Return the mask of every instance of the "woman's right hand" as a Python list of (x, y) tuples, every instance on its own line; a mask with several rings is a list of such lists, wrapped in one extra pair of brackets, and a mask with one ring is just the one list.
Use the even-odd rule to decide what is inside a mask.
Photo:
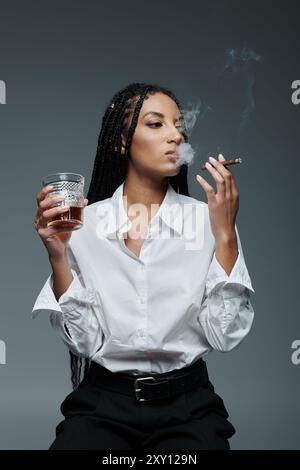
[[(54, 215), (62, 213), (69, 209), (69, 207), (53, 206), (53, 204), (62, 201), (64, 197), (46, 197), (46, 195), (54, 189), (49, 186), (45, 186), (37, 195), (37, 202), (38, 208), (35, 217), (35, 228), (39, 235), (48, 252), (49, 258), (52, 260), (59, 260), (59, 261), (65, 257), (67, 244), (70, 239), (72, 234), (72, 230), (66, 231), (66, 228), (57, 228), (51, 226), (47, 227), (47, 224)], [(85, 197), (84, 202), (84, 207), (86, 207), (88, 201)]]

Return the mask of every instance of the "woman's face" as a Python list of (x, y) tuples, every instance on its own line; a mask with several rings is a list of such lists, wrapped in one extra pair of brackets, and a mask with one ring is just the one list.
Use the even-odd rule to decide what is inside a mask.
[[(165, 153), (171, 150), (178, 150), (178, 146), (185, 141), (182, 133), (183, 119), (182, 114), (180, 119), (180, 110), (174, 101), (168, 96), (162, 93), (157, 93), (144, 100), (139, 116), (137, 124), (132, 140), (130, 152), (129, 167), (134, 167), (135, 171), (146, 176), (155, 177), (166, 177), (178, 175), (181, 167)], [(125, 147), (123, 145), (122, 152), (124, 154)]]

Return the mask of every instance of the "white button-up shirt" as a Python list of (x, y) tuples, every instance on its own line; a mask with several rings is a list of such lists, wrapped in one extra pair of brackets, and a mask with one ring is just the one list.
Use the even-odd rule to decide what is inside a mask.
[(254, 312), (249, 299), (250, 291), (254, 292), (245, 262), (238, 232), (235, 225), (239, 248), (238, 257), (229, 277), (215, 257), (215, 240), (211, 230), (208, 207), (206, 203), (177, 193), (169, 183), (164, 200), (148, 225), (147, 233), (138, 258), (126, 245), (123, 238), (132, 225), (123, 205), (123, 183), (117, 188), (112, 197), (89, 205), (84, 210), (84, 226), (79, 230), (73, 232), (67, 247), (71, 270), (74, 278), (66, 292), (57, 301), (54, 295), (52, 273), (50, 274), (37, 298), (32, 311), (32, 319), (40, 312), (49, 312), (51, 324), (68, 348), (79, 357), (87, 357), (114, 372), (119, 371), (135, 374), (161, 373), (187, 366), (214, 349), (223, 352), (229, 351), (236, 347), (248, 333), (253, 322)]

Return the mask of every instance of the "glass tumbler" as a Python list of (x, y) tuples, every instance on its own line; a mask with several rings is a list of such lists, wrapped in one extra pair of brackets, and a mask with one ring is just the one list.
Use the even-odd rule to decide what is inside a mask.
[(48, 222), (47, 226), (53, 226), (59, 228), (64, 228), (67, 230), (76, 230), (82, 227), (83, 223), (84, 193), (84, 178), (82, 175), (74, 173), (56, 173), (45, 176), (42, 180), (42, 186), (44, 187), (49, 185), (53, 185), (53, 190), (47, 194), (46, 198), (51, 197), (65, 197), (65, 199), (61, 201), (53, 203), (51, 207), (60, 206), (69, 206), (69, 210), (65, 212), (57, 214), (51, 219)]

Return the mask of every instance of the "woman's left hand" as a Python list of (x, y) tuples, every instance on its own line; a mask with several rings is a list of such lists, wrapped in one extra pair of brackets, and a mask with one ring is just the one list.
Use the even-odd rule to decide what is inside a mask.
[(211, 173), (215, 180), (217, 185), (217, 192), (215, 195), (214, 188), (208, 184), (204, 178), (200, 179), (197, 174), (196, 179), (205, 191), (207, 196), (211, 227), (216, 242), (221, 242), (231, 240), (236, 237), (235, 228), (235, 222), (239, 206), (239, 194), (234, 177), (231, 171), (219, 162), (226, 160), (220, 153), (219, 157), (219, 161), (214, 159), (214, 161), (210, 159), (211, 166), (206, 164), (207, 170)]

